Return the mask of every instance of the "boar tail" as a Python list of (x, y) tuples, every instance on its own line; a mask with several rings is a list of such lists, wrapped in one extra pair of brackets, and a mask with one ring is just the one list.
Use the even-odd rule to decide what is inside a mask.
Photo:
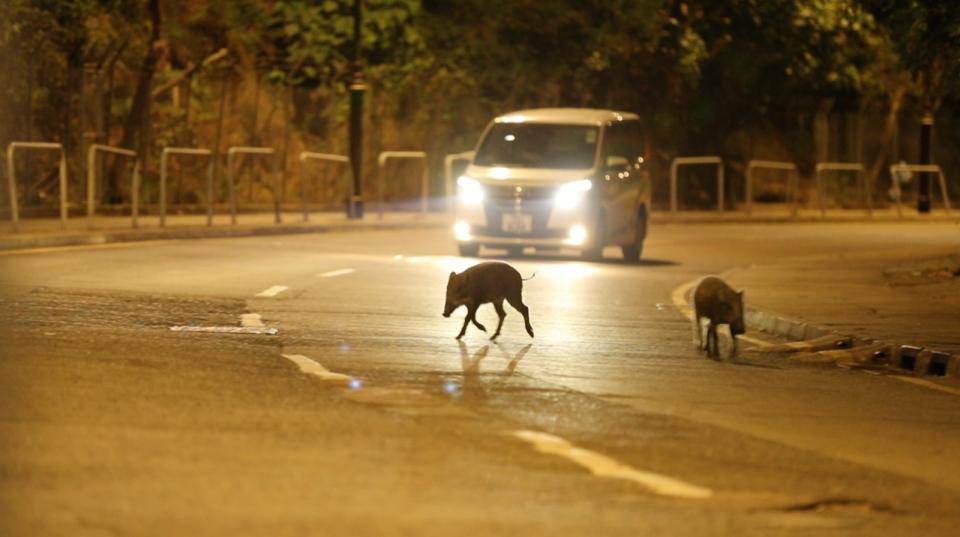
[(528, 278), (522, 278), (522, 281), (527, 281), (532, 279), (536, 276), (536, 272), (535, 272)]

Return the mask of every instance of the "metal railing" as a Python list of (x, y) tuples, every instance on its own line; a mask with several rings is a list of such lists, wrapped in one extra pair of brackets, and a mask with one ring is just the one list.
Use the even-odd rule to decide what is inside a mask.
[(947, 215), (951, 214), (951, 208), (945, 175), (939, 165), (931, 164), (908, 164), (903, 163), (891, 165), (889, 169), (894, 187), (898, 216), (902, 217), (902, 193), (899, 182), (894, 174), (899, 171), (925, 173), (938, 173), (942, 199), (945, 207)]
[(104, 152), (122, 156), (126, 156), (134, 159), (133, 163), (131, 195), (132, 211), (132, 228), (138, 228), (140, 174), (139, 163), (135, 151), (101, 144), (92, 144), (88, 147), (87, 170), (87, 220), (89, 229), (93, 229), (96, 200), (97, 171), (96, 158), (98, 152)]
[(60, 154), (58, 166), (59, 182), (59, 197), (61, 229), (66, 229), (67, 213), (67, 170), (65, 153), (62, 144), (46, 142), (26, 142), (14, 141), (7, 146), (7, 172), (11, 211), (11, 218), (14, 232), (19, 232), (19, 206), (16, 177), (15, 154), (17, 149), (29, 149), (58, 150)]
[(207, 226), (211, 226), (213, 218), (213, 189), (214, 161), (211, 150), (199, 148), (171, 147), (166, 147), (162, 150), (160, 162), (160, 175), (159, 210), (160, 226), (165, 228), (166, 218), (167, 196), (167, 163), (170, 155), (181, 155), (204, 156), (210, 157), (207, 172)]
[(864, 166), (860, 163), (824, 162), (816, 164), (816, 180), (818, 196), (818, 201), (822, 217), (826, 217), (825, 199), (824, 197), (822, 176), (824, 171), (849, 171), (856, 172), (860, 181), (863, 194), (867, 209), (868, 215), (873, 216), (872, 197)]
[[(352, 189), (352, 169), (349, 158), (341, 155), (305, 151), (300, 153), (299, 158), (299, 175), (303, 217), (303, 221), (308, 221), (309, 213), (306, 192), (306, 179), (304, 171), (305, 163), (309, 160), (315, 160), (345, 164), (347, 169), (348, 178), (351, 180), (350, 184)], [(352, 192), (349, 199), (349, 214), (355, 214), (354, 209), (355, 203), (358, 201)]]
[(794, 163), (778, 161), (750, 160), (747, 165), (745, 190), (746, 210), (748, 215), (752, 215), (752, 207), (753, 201), (752, 186), (753, 172), (757, 169), (764, 169), (783, 170), (788, 172), (789, 189), (791, 194), (792, 202), (792, 209), (791, 213), (795, 218), (798, 208), (798, 201), (799, 179), (797, 167)]
[(386, 162), (390, 159), (417, 159), (423, 161), (423, 169), (421, 179), (421, 213), (426, 213), (428, 210), (428, 193), (429, 187), (427, 159), (427, 153), (419, 151), (386, 151), (380, 153), (378, 157), (378, 190), (379, 200), (378, 215), (379, 219), (383, 219), (385, 200), (384, 196), (385, 190), (385, 175), (384, 170)]
[[(237, 217), (236, 188), (234, 178), (234, 168), (233, 163), (235, 156), (239, 154), (260, 155), (275, 155), (275, 149), (268, 147), (257, 147), (235, 146), (229, 148), (227, 152), (228, 156), (227, 167), (229, 200), (231, 215), (231, 225), (236, 225)], [(275, 223), (280, 223), (281, 221), (278, 192), (278, 187), (276, 184), (273, 189), (275, 213)]]
[(671, 212), (676, 212), (678, 204), (677, 200), (678, 180), (677, 172), (679, 167), (685, 165), (701, 165), (712, 164), (717, 165), (717, 211), (723, 212), (724, 208), (724, 171), (723, 160), (718, 156), (698, 156), (694, 157), (680, 157), (673, 159), (670, 169), (670, 208)]
[(445, 195), (447, 199), (446, 204), (448, 212), (453, 212), (456, 198), (455, 191), (455, 180), (453, 177), (453, 164), (457, 161), (464, 161), (471, 162), (475, 154), (474, 150), (446, 155), (444, 162), (445, 184)]

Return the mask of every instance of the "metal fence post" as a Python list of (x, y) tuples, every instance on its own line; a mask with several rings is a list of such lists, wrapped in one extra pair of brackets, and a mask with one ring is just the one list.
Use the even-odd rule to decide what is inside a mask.
[(167, 159), (169, 154), (168, 149), (166, 146), (161, 152), (160, 163), (160, 174), (159, 197), (159, 221), (160, 227), (165, 227), (166, 221), (166, 200)]
[(132, 228), (138, 228), (139, 202), (139, 195), (141, 178), (140, 169), (140, 162), (137, 158), (134, 162), (134, 166), (131, 191), (132, 203)]
[(86, 175), (87, 181), (87, 221), (89, 230), (93, 228), (94, 202), (96, 192), (96, 144), (92, 144), (88, 147), (87, 156), (87, 171)]
[(864, 199), (867, 207), (868, 216), (873, 216), (871, 190), (868, 183), (865, 170), (862, 164), (858, 163), (824, 162), (816, 164), (816, 179), (818, 195), (818, 201), (822, 217), (826, 216), (822, 174), (826, 171), (851, 171), (856, 172), (859, 178)]
[(788, 172), (788, 189), (791, 190), (792, 204), (792, 212), (793, 217), (797, 216), (798, 206), (799, 178), (797, 167), (794, 163), (779, 161), (750, 160), (747, 166), (745, 191), (747, 212), (748, 216), (752, 214), (752, 206), (753, 202), (752, 193), (752, 181), (753, 171), (758, 168), (763, 169), (783, 170)]
[(100, 151), (133, 158), (134, 162), (132, 182), (132, 227), (137, 227), (137, 219), (140, 176), (139, 162), (134, 151), (116, 147), (99, 144), (92, 144), (88, 147), (87, 200), (87, 212), (88, 228), (93, 230), (93, 221), (95, 209), (96, 185), (97, 178), (96, 173), (96, 160), (97, 152)]
[[(306, 161), (311, 160), (317, 160), (330, 162), (343, 163), (347, 164), (347, 173), (352, 183), (352, 168), (348, 157), (340, 155), (304, 151), (300, 153), (298, 158), (299, 162), (299, 173), (301, 193), (301, 199), (303, 215), (303, 221), (308, 221), (308, 205), (306, 193), (306, 176), (304, 172)], [(355, 201), (352, 193), (349, 197), (350, 210), (348, 214), (354, 214), (352, 205)]]
[(60, 157), (59, 184), (60, 211), (61, 229), (65, 230), (68, 217), (68, 182), (67, 173), (66, 152), (61, 147)]
[(724, 168), (722, 159), (718, 156), (698, 156), (696, 157), (679, 157), (672, 160), (670, 170), (670, 200), (671, 212), (676, 212), (678, 208), (678, 168), (683, 165), (692, 165), (717, 164), (717, 211), (722, 212), (724, 209)]
[(428, 200), (429, 180), (427, 166), (427, 153), (420, 151), (383, 151), (378, 157), (378, 175), (379, 197), (379, 219), (383, 219), (383, 212), (385, 201), (384, 194), (385, 172), (384, 168), (386, 163), (389, 159), (419, 159), (423, 161), (424, 170), (421, 179), (421, 213), (426, 214), (428, 207)]
[(211, 156), (210, 164), (208, 164), (207, 183), (207, 224), (209, 227), (212, 223), (212, 150), (200, 148), (172, 147), (166, 147), (161, 151), (160, 168), (160, 226), (165, 227), (167, 207), (167, 162), (170, 155), (184, 155)]
[(7, 165), (8, 171), (7, 175), (10, 201), (12, 223), (14, 232), (19, 232), (18, 196), (15, 178), (14, 149), (13, 144), (9, 144), (7, 152)]
[(61, 229), (66, 229), (66, 223), (68, 214), (67, 181), (67, 171), (65, 153), (62, 144), (50, 142), (26, 142), (14, 141), (7, 146), (7, 172), (11, 209), (11, 218), (14, 232), (19, 232), (19, 204), (16, 177), (15, 155), (17, 149), (50, 149), (59, 151), (60, 157), (58, 162), (59, 188), (59, 210), (61, 225)]
[(903, 171), (923, 173), (936, 173), (939, 179), (941, 194), (943, 200), (946, 213), (951, 214), (951, 207), (948, 190), (946, 184), (946, 179), (941, 167), (934, 164), (893, 164), (889, 169), (895, 189), (898, 213), (902, 218), (902, 194), (899, 182), (894, 174), (898, 171)]
[(212, 226), (213, 220), (213, 208), (214, 186), (214, 181), (217, 156), (211, 152), (211, 156), (209, 160), (207, 171), (207, 225), (208, 227)]
[[(239, 154), (268, 155), (274, 155), (275, 149), (268, 147), (255, 147), (236, 146), (228, 148), (228, 160), (227, 165), (228, 187), (231, 216), (231, 225), (236, 225), (237, 221), (237, 209), (233, 171), (233, 163), (234, 155)], [(279, 206), (276, 200), (277, 193), (274, 187), (275, 205), (275, 219), (278, 224), (280, 221)]]

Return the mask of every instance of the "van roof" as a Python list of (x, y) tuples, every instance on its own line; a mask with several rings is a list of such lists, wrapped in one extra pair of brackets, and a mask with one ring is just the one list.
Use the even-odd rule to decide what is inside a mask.
[(538, 108), (514, 111), (497, 117), (494, 121), (498, 123), (522, 123), (526, 122), (539, 123), (554, 123), (592, 125), (601, 125), (612, 121), (633, 120), (640, 119), (636, 113), (599, 109), (577, 108)]

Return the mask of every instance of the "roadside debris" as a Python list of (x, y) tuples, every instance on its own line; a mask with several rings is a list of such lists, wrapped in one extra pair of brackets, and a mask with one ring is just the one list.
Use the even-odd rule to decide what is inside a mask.
[(234, 327), (224, 326), (171, 326), (169, 330), (177, 332), (198, 332), (217, 333), (238, 334), (261, 335), (277, 335), (280, 331), (276, 328), (259, 326), (261, 327), (245, 326)]

